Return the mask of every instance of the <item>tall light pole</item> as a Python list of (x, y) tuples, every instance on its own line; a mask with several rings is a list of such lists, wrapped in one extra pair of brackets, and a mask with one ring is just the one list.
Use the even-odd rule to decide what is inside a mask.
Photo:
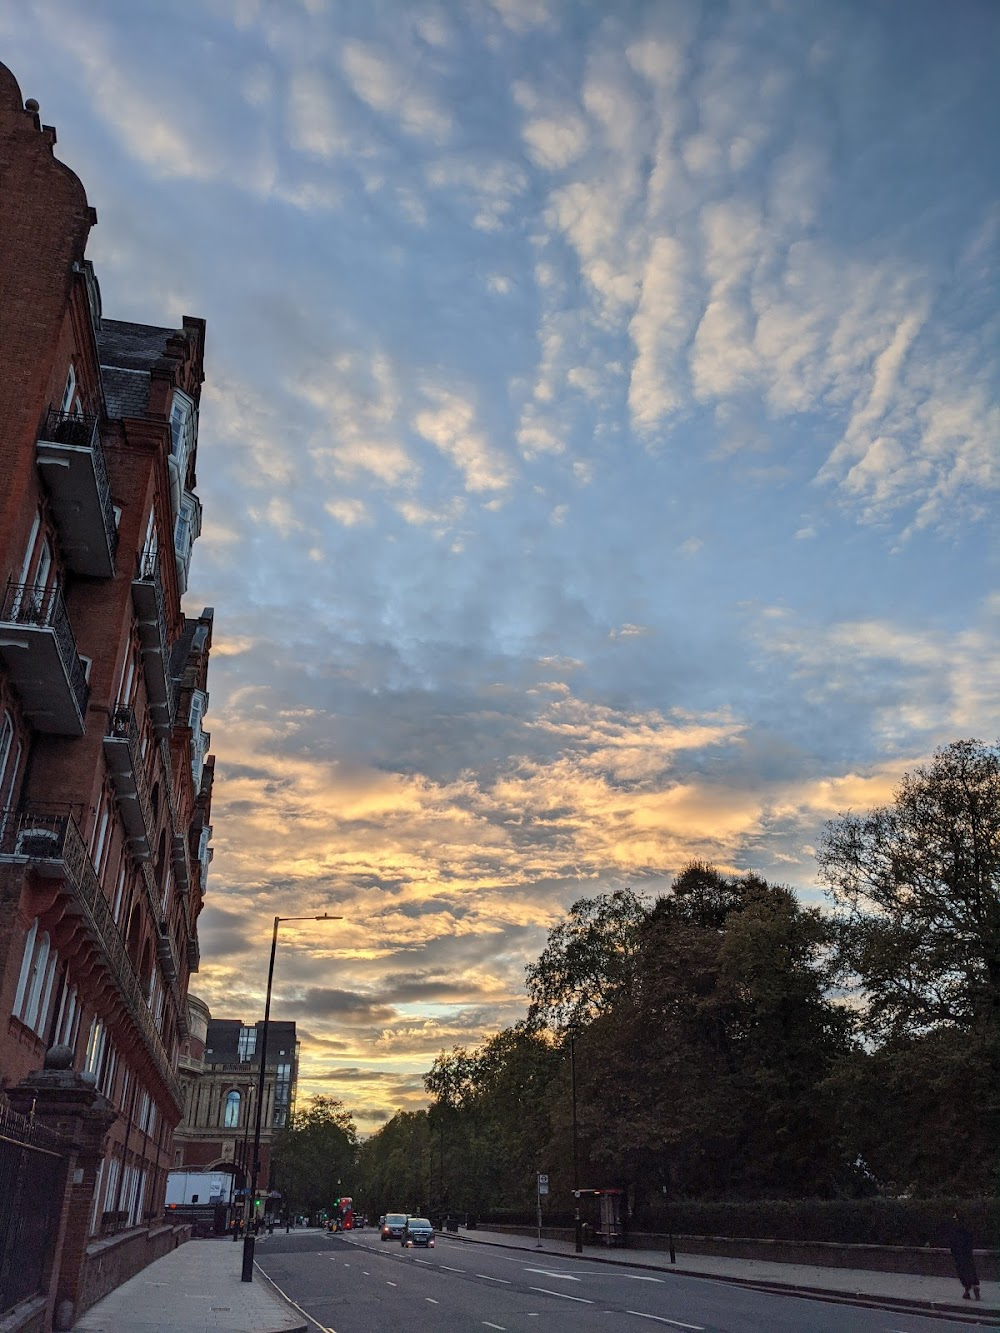
[[(254, 1133), (251, 1181), (249, 1200), (251, 1209), (255, 1210), (256, 1191), (260, 1166), (260, 1147), (263, 1107), (265, 1095), (266, 1060), (271, 996), (279, 925), (286, 922), (312, 920), (316, 921), (339, 920), (344, 918), (326, 913), (321, 915), (283, 918), (278, 916), (274, 917), (264, 1016), (261, 1034), (260, 1060)], [(250, 1216), (245, 1212), (247, 1222), (243, 1253), (242, 1272), (241, 1277), (244, 1282), (252, 1282), (255, 1244), (255, 1238), (249, 1224)]]
[(577, 1113), (577, 1100), (575, 1050), (575, 1030), (572, 1026), (569, 1030), (571, 1065), (572, 1132), (573, 1173), (575, 1208), (574, 1219), (575, 1241), (575, 1253), (582, 1253), (582, 1222), (580, 1209)]

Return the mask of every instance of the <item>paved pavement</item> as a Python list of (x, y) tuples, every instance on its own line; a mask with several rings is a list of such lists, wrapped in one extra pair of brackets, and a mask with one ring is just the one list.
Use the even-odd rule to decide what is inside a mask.
[[(783, 1288), (822, 1298), (901, 1311), (951, 1313), (996, 1327), (1000, 1324), (1000, 1282), (981, 1283), (981, 1302), (963, 1300), (959, 1280), (942, 1278), (807, 1265), (677, 1253), (677, 1264), (671, 1265), (666, 1252), (633, 1249), (604, 1251), (587, 1245), (581, 1258), (597, 1262), (636, 1266), (688, 1276), (711, 1277), (772, 1290)], [(536, 1238), (477, 1229), (472, 1231), (460, 1230), (456, 1238), (471, 1244), (486, 1244), (566, 1256), (575, 1252), (573, 1242), (544, 1239), (538, 1251)]]
[[(300, 1333), (315, 1333), (315, 1324), (279, 1295), (258, 1269), (252, 1282), (241, 1282), (243, 1245), (227, 1239), (190, 1240), (153, 1263), (93, 1306), (73, 1327), (73, 1333)], [(258, 1254), (268, 1242), (258, 1239)], [(294, 1234), (305, 1234), (302, 1228)]]
[[(191, 1240), (149, 1266), (95, 1305), (74, 1326), (73, 1333), (299, 1333), (314, 1333), (315, 1323), (280, 1296), (258, 1269), (252, 1283), (241, 1282), (242, 1246), (223, 1239)], [(982, 1283), (982, 1302), (963, 1302), (958, 1280), (677, 1253), (677, 1265), (670, 1266), (668, 1254), (658, 1251), (602, 1251), (587, 1247), (583, 1259), (748, 1284), (770, 1290), (783, 1289), (835, 1301), (901, 1311), (929, 1311), (995, 1326), (1000, 1325), (1000, 1282)], [(494, 1232), (462, 1230), (450, 1239), (471, 1245), (486, 1245), (566, 1256), (574, 1252), (573, 1243), (546, 1239), (538, 1252), (535, 1238)], [(262, 1255), (268, 1242), (264, 1237), (258, 1243)], [(310, 1235), (308, 1229), (297, 1229), (296, 1236)]]

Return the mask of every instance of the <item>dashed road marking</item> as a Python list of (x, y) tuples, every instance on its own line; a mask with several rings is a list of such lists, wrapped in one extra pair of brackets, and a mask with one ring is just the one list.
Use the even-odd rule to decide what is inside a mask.
[(506, 1333), (505, 1326), (501, 1326), (490, 1322), (491, 1321), (482, 1321), (484, 1326), (501, 1331), (501, 1333)]
[(630, 1280), (635, 1280), (662, 1284), (663, 1280), (648, 1276), (628, 1274), (623, 1274), (624, 1277)]
[(578, 1303), (593, 1304), (593, 1301), (583, 1298), (579, 1298), (565, 1293), (532, 1286), (529, 1290), (538, 1292), (556, 1297), (573, 1301)]
[(459, 1273), (463, 1273), (467, 1270), (457, 1268), (442, 1264), (439, 1267), (448, 1271)]
[(579, 1282), (581, 1279), (563, 1270), (549, 1270), (534, 1268), (527, 1268), (523, 1271), (530, 1273), (547, 1276), (554, 1279), (562, 1279), (575, 1281)]
[(704, 1326), (693, 1325), (688, 1323), (638, 1311), (626, 1310), (626, 1313), (636, 1316), (652, 1320), (673, 1326), (691, 1330), (695, 1330), (699, 1333), (704, 1333)]
[(438, 1304), (439, 1302), (435, 1298), (425, 1297), (425, 1301), (429, 1303)]
[(390, 1287), (395, 1287), (399, 1284), (391, 1281), (387, 1281), (387, 1285), (392, 1286)]
[(511, 1285), (510, 1280), (508, 1280), (484, 1274), (475, 1274), (476, 1277), (508, 1285)]

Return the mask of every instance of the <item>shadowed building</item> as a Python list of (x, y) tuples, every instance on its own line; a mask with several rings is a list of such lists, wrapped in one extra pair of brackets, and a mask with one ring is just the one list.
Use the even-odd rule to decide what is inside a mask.
[[(188, 997), (189, 1035), (179, 1064), (184, 1096), (184, 1117), (174, 1134), (174, 1168), (209, 1172), (228, 1171), (234, 1175), (234, 1189), (246, 1188), (252, 1172), (252, 1154), (260, 1064), (260, 1044), (263, 1021), (248, 1026), (238, 1019), (213, 1019), (206, 1005), (195, 996)], [(298, 1050), (295, 1022), (269, 1022), (261, 1135), (259, 1187), (265, 1190), (277, 1182), (271, 1182), (271, 1147), (274, 1131), (287, 1125), (294, 1106), (298, 1068)]]
[[(182, 1111), (176, 1059), (187, 1034), (187, 983), (199, 960), (197, 925), (208, 869), (213, 765), (203, 724), (214, 613), (185, 617), (180, 607), (202, 509), (195, 493), (199, 401), (203, 377), (204, 321), (186, 317), (179, 328), (109, 320), (85, 247), (96, 218), (78, 178), (54, 157), (55, 134), (0, 64), (0, 604), (0, 1079), (9, 1099), (63, 1136), (68, 1187), (57, 1255), (42, 1250), (35, 1282), (68, 1318), (157, 1254), (154, 1232), (161, 1219), (174, 1130)], [(0, 1274), (17, 1274), (28, 1256), (26, 1237), (0, 1216)], [(66, 1107), (72, 1104), (95, 1131), (85, 1162)], [(31, 1083), (53, 1047), (64, 1047), (40, 1082)], [(7, 1195), (4, 1215), (32, 1206)], [(50, 1233), (39, 1225), (29, 1234), (43, 1248)], [(30, 1130), (23, 1131), (22, 1147), (35, 1152)], [(19, 1289), (0, 1290), (2, 1307)]]

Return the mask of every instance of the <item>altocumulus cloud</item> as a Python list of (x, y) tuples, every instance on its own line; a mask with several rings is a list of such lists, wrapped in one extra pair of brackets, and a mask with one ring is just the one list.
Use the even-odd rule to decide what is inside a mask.
[(473, 1041), (524, 1013), (523, 969), (573, 899), (629, 883), (656, 893), (693, 856), (760, 871), (814, 894), (814, 849), (825, 818), (887, 797), (904, 770), (956, 735), (993, 735), (1000, 688), (993, 524), (997, 495), (997, 163), (996, 6), (968, 3), (961, 20), (930, 0), (814, 8), (640, 0), (625, 8), (523, 0), (404, 7), (179, 3), (166, 17), (123, 0), (59, 0), (7, 8), (0, 18), (6, 60), (59, 132), (59, 153), (83, 178), (101, 219), (91, 246), (109, 312), (155, 323), (205, 315), (210, 336), (198, 472), (206, 526), (194, 560), (189, 606), (218, 608), (209, 720), (218, 761), (214, 859), (196, 988), (219, 1014), (260, 1014), (271, 917), (331, 911), (344, 921), (282, 927), (274, 1011), (300, 1023), (305, 1091), (349, 1091), (362, 1130), (423, 1099), (420, 1076), (440, 1049)]

